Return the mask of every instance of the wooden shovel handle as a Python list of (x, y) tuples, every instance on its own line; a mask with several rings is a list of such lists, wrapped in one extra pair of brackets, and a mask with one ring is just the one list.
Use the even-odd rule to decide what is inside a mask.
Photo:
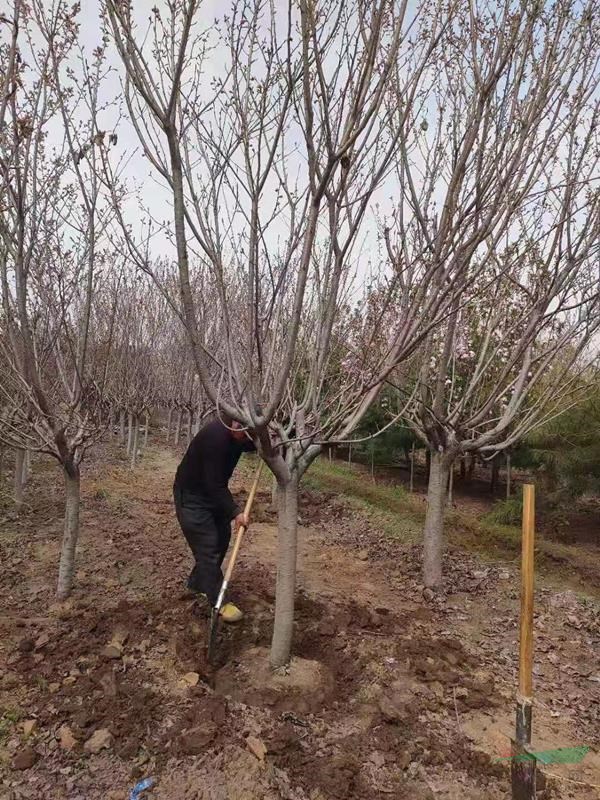
[[(224, 583), (228, 584), (231, 577), (241, 544), (243, 536), (246, 530), (245, 526), (240, 526), (237, 532), (231, 555), (229, 559), (224, 578)], [(262, 460), (258, 466), (244, 509), (244, 514), (248, 517), (252, 508), (259, 482), (263, 464)]]

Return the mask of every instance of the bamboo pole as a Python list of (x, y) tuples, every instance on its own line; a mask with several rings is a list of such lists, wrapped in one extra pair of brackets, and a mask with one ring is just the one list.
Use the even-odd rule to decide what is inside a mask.
[(532, 484), (523, 485), (522, 550), (519, 655), (519, 683), (516, 707), (516, 733), (512, 744), (511, 779), (513, 800), (536, 800), (536, 767), (535, 758), (529, 753), (532, 731), (533, 659), (534, 580), (535, 488)]

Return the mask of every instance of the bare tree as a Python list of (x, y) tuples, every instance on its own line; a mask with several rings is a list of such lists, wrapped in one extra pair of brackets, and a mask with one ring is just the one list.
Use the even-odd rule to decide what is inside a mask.
[(416, 432), (431, 450), (431, 468), (424, 538), (424, 579), (427, 586), (440, 586), (444, 503), (452, 461), (466, 452), (492, 453), (516, 442), (532, 428), (568, 405), (580, 377), (588, 373), (590, 344), (599, 325), (599, 138), (599, 3), (558, 0), (550, 4), (472, 3), (453, 19), (437, 66), (438, 76), (422, 99), (421, 124), (415, 118), (416, 141), (403, 144), (398, 174), (404, 193), (386, 237), (391, 257), (401, 263), (409, 258), (416, 242), (406, 221), (419, 223), (418, 238), (425, 259), (459, 265), (460, 279), (453, 284), (451, 310), (443, 327), (430, 333), (419, 353), (421, 365), (407, 413)]
[(57, 592), (61, 599), (69, 594), (73, 581), (75, 549), (79, 530), (80, 468), (84, 453), (101, 432), (102, 365), (91, 358), (91, 328), (97, 283), (108, 256), (105, 235), (112, 211), (103, 193), (96, 160), (99, 142), (107, 134), (100, 128), (98, 90), (106, 70), (102, 46), (96, 50), (91, 60), (84, 59), (77, 43), (76, 10), (61, 1), (46, 10), (41, 2), (13, 3), (13, 34), (0, 113), (5, 121), (0, 134), (0, 160), (2, 216), (0, 222), (0, 274), (3, 310), (2, 353), (8, 368), (0, 377), (0, 391), (4, 399), (0, 438), (13, 447), (49, 453), (62, 465), (65, 482), (65, 525), (60, 561)]
[[(198, 373), (210, 401), (250, 428), (278, 483), (279, 543), (275, 622), (271, 659), (275, 666), (286, 662), (290, 654), (295, 588), (298, 483), (327, 437), (348, 435), (379, 392), (386, 375), (424, 336), (422, 318), (402, 319), (390, 333), (386, 357), (359, 382), (332, 367), (332, 352), (339, 356), (338, 318), (350, 299), (358, 242), (374, 195), (383, 185), (403, 136), (410, 138), (411, 110), (440, 35), (438, 4), (428, 12), (410, 14), (407, 2), (291, 2), (280, 15), (268, 2), (234, 3), (231, 14), (211, 29), (198, 29), (202, 3), (189, 0), (155, 8), (147, 33), (136, 25), (136, 9), (115, 0), (106, 2), (116, 43), (125, 68), (124, 90), (130, 116), (146, 156), (172, 192), (173, 222), (169, 229), (176, 247), (183, 317)], [(217, 350), (211, 349), (189, 278), (192, 260), (200, 264), (204, 283), (216, 296), (224, 335)], [(124, 224), (129, 249), (141, 268), (151, 269), (143, 242), (135, 241)], [(214, 47), (223, 66), (210, 82), (204, 75), (203, 55)], [(393, 77), (403, 98), (401, 109), (386, 102), (386, 90)], [(441, 309), (430, 293), (432, 326)]]

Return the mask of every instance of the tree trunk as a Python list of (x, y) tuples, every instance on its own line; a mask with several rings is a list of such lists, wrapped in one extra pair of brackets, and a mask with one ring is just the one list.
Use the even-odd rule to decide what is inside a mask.
[(149, 426), (150, 418), (148, 412), (145, 412), (145, 425), (144, 442), (143, 446), (144, 450), (146, 449), (148, 440)]
[(3, 445), (0, 444), (0, 486), (2, 486), (3, 482), (4, 460), (5, 449)]
[(173, 442), (178, 446), (181, 432), (182, 413), (182, 409), (178, 409), (176, 418), (175, 437), (175, 441)]
[(63, 600), (70, 595), (73, 585), (76, 548), (79, 531), (80, 485), (80, 477), (79, 466), (64, 467), (65, 491), (65, 504), (64, 531), (60, 558), (57, 591), (58, 600)]
[(128, 415), (128, 426), (127, 449), (127, 454), (131, 456), (131, 450), (133, 439), (134, 420), (133, 413), (130, 411)]
[(508, 451), (506, 454), (506, 499), (509, 499), (511, 494), (511, 456)]
[(454, 473), (454, 464), (451, 464), (449, 469), (448, 492), (448, 498), (447, 502), (448, 506), (452, 506), (453, 500), (453, 495)]
[(271, 651), (271, 663), (273, 667), (281, 667), (288, 663), (290, 657), (293, 632), (297, 548), (298, 484), (298, 480), (295, 476), (287, 485), (278, 487), (278, 548), (275, 617)]
[(24, 476), (25, 451), (20, 449), (15, 451), (14, 478), (14, 501), (17, 508), (20, 509), (23, 503), (24, 485), (25, 485)]
[(131, 471), (135, 469), (137, 457), (138, 447), (139, 424), (139, 420), (137, 414), (132, 420), (132, 426), (133, 430), (132, 439), (132, 445), (130, 453), (131, 459), (130, 465)]
[(460, 463), (460, 478), (463, 483), (466, 477), (466, 463), (465, 456), (461, 456)]
[(414, 472), (415, 450), (415, 446), (414, 441), (411, 448), (410, 459), (410, 492), (412, 493), (414, 490)]
[(426, 475), (428, 482), (430, 477), (431, 471), (431, 452), (428, 447), (426, 450)]
[(23, 477), (22, 481), (24, 486), (28, 483), (31, 471), (31, 452), (28, 448), (24, 451), (23, 466)]
[(188, 409), (188, 442), (192, 440), (194, 434), (193, 433), (193, 417), (194, 419), (193, 411), (192, 409)]
[(278, 485), (276, 477), (273, 476), (272, 480), (271, 495), (271, 505), (273, 510), (277, 510)]
[(171, 427), (172, 421), (173, 409), (169, 406), (168, 415), (167, 427), (166, 438), (166, 442), (169, 443), (170, 441)]
[(120, 444), (124, 445), (126, 440), (125, 420), (126, 420), (125, 410), (121, 408), (120, 413), (120, 434), (119, 436)]
[(332, 460), (332, 448), (331, 445), (328, 449), (328, 457), (330, 463)]
[(423, 565), (423, 582), (427, 588), (441, 588), (442, 582), (442, 563), (444, 531), (444, 512), (446, 493), (446, 488), (448, 484), (448, 465), (444, 456), (439, 453), (431, 453), (431, 464), (428, 487), (427, 507), (424, 530)]

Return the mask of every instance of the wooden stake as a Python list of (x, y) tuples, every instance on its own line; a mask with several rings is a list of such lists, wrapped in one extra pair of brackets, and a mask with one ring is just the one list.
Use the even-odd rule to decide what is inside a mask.
[(533, 485), (528, 484), (523, 487), (522, 557), (521, 594), (520, 645), (519, 670), (519, 694), (527, 699), (532, 697), (533, 644), (534, 584), (534, 537), (535, 515), (535, 489)]
[(522, 552), (520, 626), (519, 655), (519, 686), (516, 708), (516, 734), (512, 744), (511, 779), (513, 800), (536, 800), (536, 760), (529, 752), (532, 730), (533, 658), (534, 577), (535, 488), (532, 484), (523, 485)]

